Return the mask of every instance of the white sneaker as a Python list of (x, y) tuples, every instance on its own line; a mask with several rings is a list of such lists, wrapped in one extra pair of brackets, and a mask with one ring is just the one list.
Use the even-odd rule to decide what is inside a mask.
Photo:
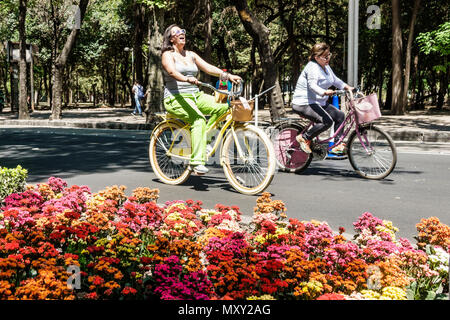
[(207, 168), (203, 165), (197, 165), (193, 167), (193, 170), (195, 174), (199, 175), (203, 175), (209, 172), (208, 168)]

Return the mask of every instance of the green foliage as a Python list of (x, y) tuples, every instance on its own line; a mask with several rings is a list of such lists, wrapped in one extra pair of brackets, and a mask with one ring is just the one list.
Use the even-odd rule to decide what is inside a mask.
[(426, 54), (436, 53), (442, 56), (450, 55), (450, 22), (445, 22), (444, 24), (440, 25), (438, 29), (428, 32), (420, 33), (417, 37), (417, 41), (422, 52)]
[(155, 7), (162, 9), (167, 9), (174, 4), (174, 1), (172, 0), (138, 0), (138, 2), (148, 6), (152, 8)]
[(0, 200), (2, 200), (7, 196), (13, 193), (23, 192), (25, 188), (25, 185), (28, 174), (27, 170), (18, 165), (16, 168), (11, 169), (3, 167), (0, 167)]
[(428, 244), (425, 249), (428, 259), (427, 263), (429, 267), (428, 274), (423, 274), (415, 279), (407, 288), (407, 298), (410, 300), (442, 300), (447, 298), (447, 296), (444, 292), (443, 279), (448, 279), (449, 274), (448, 269), (448, 254), (441, 248), (437, 249), (433, 245)]
[[(450, 22), (444, 22), (438, 29), (428, 32), (420, 33), (416, 39), (420, 49), (425, 55), (431, 55), (433, 54), (442, 57), (448, 57), (450, 54)], [(443, 59), (441, 60), (443, 63), (438, 64), (433, 68), (437, 71), (445, 72), (450, 65), (450, 61)]]
[[(131, 79), (131, 51), (125, 52), (124, 47), (134, 48), (141, 47), (143, 53), (142, 70), (144, 74), (152, 68), (148, 51), (149, 36), (155, 34), (151, 27), (156, 20), (165, 22), (157, 28), (161, 34), (169, 24), (176, 23), (187, 30), (187, 49), (195, 51), (201, 55), (207, 52), (205, 27), (208, 20), (204, 1), (170, 0), (90, 0), (77, 42), (67, 63), (64, 88), (84, 97), (92, 96), (92, 86), (96, 85), (97, 91), (103, 93), (103, 97), (114, 96), (118, 99), (128, 96)], [(309, 50), (314, 43), (323, 41), (330, 44), (333, 54), (330, 64), (337, 75), (345, 81), (347, 72), (347, 26), (348, 0), (309, 1), (271, 0), (247, 0), (249, 8), (257, 19), (262, 22), (269, 31), (269, 37), (273, 55), (279, 70), (279, 78), (285, 89), (288, 83), (292, 91), (302, 69), (307, 62)], [(378, 92), (383, 100), (388, 96), (392, 64), (391, 57), (391, 1), (368, 0), (360, 2), (359, 61), (358, 73), (365, 92)], [(246, 82), (253, 81), (252, 92), (260, 88), (262, 76), (261, 58), (252, 38), (245, 30), (230, 0), (210, 0), (212, 13), (211, 56), (206, 58), (213, 64), (242, 76)], [(413, 57), (418, 56), (418, 69), (411, 78), (412, 91), (423, 91), (415, 97), (425, 96), (436, 91), (442, 84), (436, 83), (436, 71), (447, 71), (450, 66), (448, 57), (450, 50), (450, 23), (448, 19), (448, 5), (439, 0), (422, 1), (415, 29), (421, 32), (414, 43), (412, 50)], [(34, 67), (35, 83), (40, 85), (40, 96), (45, 89), (51, 88), (51, 65), (54, 54), (60, 50), (70, 31), (67, 27), (73, 1), (63, 0), (28, 0), (26, 27), (27, 41), (38, 46), (37, 62)], [(0, 41), (10, 40), (18, 42), (18, 0), (0, 0)], [(381, 29), (367, 29), (366, 24), (368, 16), (367, 7), (374, 4), (379, 5), (381, 14)], [(411, 5), (403, 1), (401, 11), (403, 38), (407, 38), (409, 31), (407, 27), (411, 16)], [(135, 44), (135, 33), (137, 21), (141, 21), (142, 43)], [(0, 62), (0, 67), (6, 75), (8, 67)]]

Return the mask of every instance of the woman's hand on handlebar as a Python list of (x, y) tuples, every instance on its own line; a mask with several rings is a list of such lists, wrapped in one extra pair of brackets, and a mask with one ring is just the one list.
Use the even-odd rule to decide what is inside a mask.
[(347, 85), (344, 87), (344, 90), (350, 91), (354, 92), (355, 90), (355, 88), (351, 86)]
[(324, 95), (331, 96), (333, 96), (335, 94), (335, 90), (327, 89), (329, 90), (325, 90)]
[(199, 83), (198, 79), (192, 76), (188, 76), (186, 80), (186, 82), (190, 83), (191, 84), (198, 85)]
[(228, 74), (228, 80), (229, 80), (234, 84), (239, 84), (242, 80), (242, 78), (240, 76), (231, 74)]

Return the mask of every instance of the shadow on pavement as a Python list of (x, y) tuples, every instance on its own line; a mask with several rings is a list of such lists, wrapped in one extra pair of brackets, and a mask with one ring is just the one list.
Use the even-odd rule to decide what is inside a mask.
[(0, 166), (12, 168), (20, 165), (28, 170), (30, 180), (37, 180), (46, 179), (51, 176), (66, 178), (82, 174), (109, 172), (127, 169), (144, 172), (152, 171), (148, 159), (148, 144), (143, 140), (135, 140), (124, 138), (101, 136), (55, 135), (24, 132), (17, 130), (8, 130), (0, 135)]

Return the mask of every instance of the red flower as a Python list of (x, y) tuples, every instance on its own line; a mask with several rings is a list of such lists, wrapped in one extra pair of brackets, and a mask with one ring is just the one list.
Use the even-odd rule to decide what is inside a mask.
[(77, 212), (71, 211), (66, 211), (64, 214), (65, 217), (67, 218), (76, 220), (76, 219), (80, 218), (81, 214)]
[(274, 222), (267, 220), (266, 220), (262, 222), (261, 226), (263, 231), (268, 233), (273, 234), (276, 232), (276, 226)]
[(104, 279), (103, 278), (99, 276), (95, 276), (93, 280), (92, 281), (93, 284), (97, 286), (99, 286), (103, 284), (104, 283)]
[(145, 265), (150, 264), (152, 261), (152, 259), (148, 257), (141, 257), (140, 259), (141, 263), (143, 263)]
[(121, 293), (125, 295), (131, 294), (133, 295), (137, 293), (137, 290), (131, 287), (128, 287), (128, 286), (124, 288)]
[(19, 242), (15, 241), (12, 242), (8, 243), (7, 242), (4, 246), (4, 249), (7, 250), (15, 250), (19, 249)]
[(86, 295), (87, 300), (88, 299), (90, 299), (94, 300), (98, 299), (98, 296), (96, 292), (93, 292)]

